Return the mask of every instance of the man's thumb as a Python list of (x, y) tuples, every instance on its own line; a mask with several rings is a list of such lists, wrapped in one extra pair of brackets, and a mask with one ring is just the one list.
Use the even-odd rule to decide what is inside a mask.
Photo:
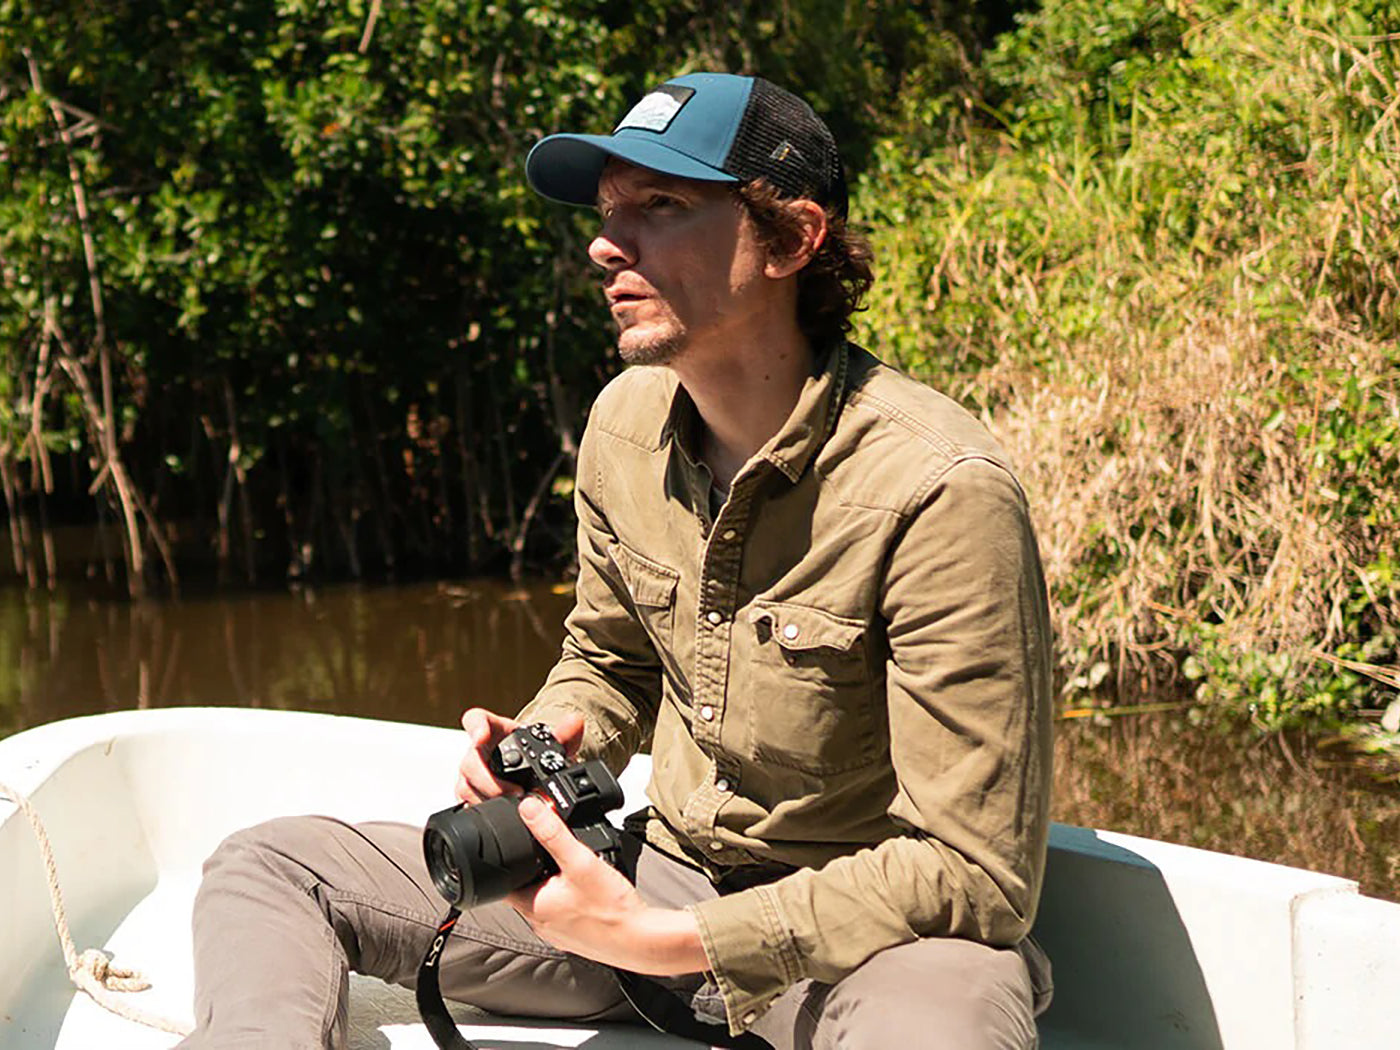
[(522, 821), (535, 839), (550, 853), (562, 871), (578, 859), (578, 851), (591, 852), (575, 838), (553, 807), (538, 797), (531, 795), (521, 801), (518, 812)]

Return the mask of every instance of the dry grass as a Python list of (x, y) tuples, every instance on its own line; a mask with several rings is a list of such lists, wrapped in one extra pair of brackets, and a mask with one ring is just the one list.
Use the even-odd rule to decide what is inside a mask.
[(863, 184), (863, 201), (884, 266), (864, 336), (877, 351), (979, 407), (1014, 457), (1032, 498), (1053, 595), (1064, 682), (1071, 693), (1122, 700), (1181, 695), (1242, 708), (1266, 725), (1346, 720), (1385, 745), (1375, 719), (1396, 697), (1400, 631), (1400, 434), (1400, 140), (1396, 86), (1400, 38), (1363, 39), (1252, 4), (1239, 16), (1185, 25), (1186, 58), (1136, 81), (1130, 102), (1108, 107), (1074, 85), (1058, 100), (1041, 84), (1063, 126), (1042, 122), (995, 135), (969, 128), (959, 145), (907, 164), (890, 159)]
[[(1274, 393), (1293, 382), (1258, 330), (1247, 322), (1206, 319), (1187, 325), (1165, 345), (1085, 369), (1080, 382), (1030, 375), (997, 377), (1006, 386), (993, 424), (1019, 464), (1036, 509), (1048, 577), (1056, 582), (1058, 626), (1068, 679), (1083, 679), (1105, 661), (1114, 667), (1120, 693), (1169, 686), (1183, 670), (1182, 628), (1209, 626), (1217, 644), (1229, 650), (1292, 654), (1328, 653), (1352, 638), (1347, 604), (1374, 574), (1367, 569), (1380, 551), (1400, 549), (1400, 497), (1388, 483), (1371, 490), (1377, 522), (1352, 520), (1330, 513), (1338, 500), (1337, 463), (1320, 462), (1301, 430), (1316, 430), (1322, 411), (1344, 411), (1337, 391), (1321, 376), (1292, 408), (1302, 419), (1279, 418)], [(1333, 360), (1319, 354), (1319, 370), (1380, 378), (1390, 367), (1385, 346), (1332, 343)], [(1376, 620), (1394, 627), (1394, 590), (1376, 596)], [(1394, 375), (1379, 395), (1395, 415)]]

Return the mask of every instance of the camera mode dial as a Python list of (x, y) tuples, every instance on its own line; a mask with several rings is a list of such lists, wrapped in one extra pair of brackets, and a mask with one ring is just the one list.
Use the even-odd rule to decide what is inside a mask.
[(536, 723), (516, 729), (506, 736), (488, 758), (488, 765), (495, 776), (528, 790), (535, 790), (544, 779), (566, 767), (567, 758), (561, 745), (547, 724)]

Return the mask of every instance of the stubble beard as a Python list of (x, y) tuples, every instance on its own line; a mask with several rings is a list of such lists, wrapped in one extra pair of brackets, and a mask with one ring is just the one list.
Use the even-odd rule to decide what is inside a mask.
[(667, 331), (631, 340), (627, 339), (628, 331), (624, 330), (618, 333), (617, 346), (619, 355), (625, 364), (657, 366), (670, 364), (680, 356), (687, 344), (686, 332), (673, 328)]

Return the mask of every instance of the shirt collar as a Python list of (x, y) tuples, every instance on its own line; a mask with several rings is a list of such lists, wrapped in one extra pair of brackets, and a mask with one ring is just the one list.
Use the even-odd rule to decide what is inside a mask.
[[(817, 356), (812, 373), (804, 383), (793, 411), (780, 429), (756, 454), (771, 463), (793, 483), (799, 479), (834, 427), (847, 380), (849, 354), (848, 345), (842, 340)], [(693, 402), (683, 387), (677, 382), (661, 437), (663, 443), (674, 440), (690, 463), (699, 463), (700, 420)]]
[(794, 483), (799, 479), (817, 452), (827, 440), (834, 426), (844, 392), (849, 355), (846, 344), (842, 341), (834, 344), (820, 356), (814, 364), (813, 373), (805, 382), (789, 419), (757, 454), (770, 462)]

